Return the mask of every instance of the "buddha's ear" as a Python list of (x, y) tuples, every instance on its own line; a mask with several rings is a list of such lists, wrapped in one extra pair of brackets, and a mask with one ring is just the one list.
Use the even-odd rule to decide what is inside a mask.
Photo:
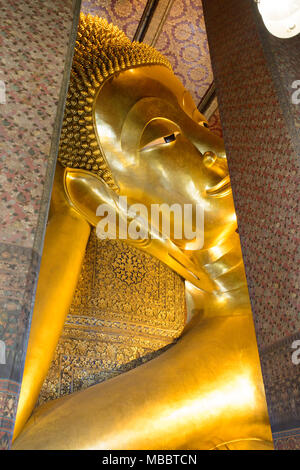
[(64, 186), (66, 195), (73, 208), (89, 222), (92, 226), (96, 226), (99, 221), (99, 217), (96, 216), (96, 212), (99, 205), (105, 203), (114, 207), (116, 207), (115, 202), (117, 195), (113, 190), (109, 188), (105, 181), (98, 176), (86, 170), (69, 168), (66, 168), (64, 172)]

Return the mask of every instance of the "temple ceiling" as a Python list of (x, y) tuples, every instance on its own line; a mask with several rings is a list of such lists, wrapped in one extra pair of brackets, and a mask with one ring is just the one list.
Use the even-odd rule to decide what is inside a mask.
[(213, 79), (213, 75), (203, 13), (202, 2), (195, 0), (147, 0), (113, 0), (106, 2), (102, 0), (83, 0), (81, 10), (86, 14), (96, 15), (105, 18), (123, 30), (131, 40), (144, 41), (157, 49), (166, 56), (172, 65), (174, 72), (194, 98), (195, 104), (199, 104), (211, 86)]

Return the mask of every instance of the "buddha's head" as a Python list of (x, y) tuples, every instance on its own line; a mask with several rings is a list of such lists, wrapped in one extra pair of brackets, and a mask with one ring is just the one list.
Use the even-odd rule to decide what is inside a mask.
[[(63, 166), (87, 170), (95, 174), (115, 192), (128, 198), (129, 203), (158, 204), (200, 204), (204, 209), (204, 249), (215, 245), (236, 229), (236, 220), (223, 141), (209, 130), (205, 117), (199, 113), (193, 99), (173, 73), (170, 64), (158, 51), (143, 43), (132, 43), (118, 28), (108, 24), (106, 20), (81, 14), (64, 120), (58, 160)], [(184, 240), (180, 246), (185, 247)]]

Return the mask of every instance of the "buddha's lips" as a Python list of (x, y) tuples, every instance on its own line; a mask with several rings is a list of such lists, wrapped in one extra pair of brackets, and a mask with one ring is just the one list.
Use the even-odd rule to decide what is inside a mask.
[(214, 186), (209, 189), (206, 190), (207, 195), (213, 197), (223, 197), (228, 195), (232, 192), (229, 175), (227, 175), (227, 176)]

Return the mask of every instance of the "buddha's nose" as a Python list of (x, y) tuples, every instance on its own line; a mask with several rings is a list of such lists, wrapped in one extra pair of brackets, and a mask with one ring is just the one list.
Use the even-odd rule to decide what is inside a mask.
[(217, 174), (223, 178), (228, 175), (228, 167), (226, 158), (222, 157), (218, 157), (214, 152), (210, 151), (206, 151), (203, 156), (203, 162), (204, 166)]
[(193, 144), (203, 156), (207, 152), (212, 152), (217, 157), (214, 161), (206, 162), (215, 168), (220, 161), (222, 167), (224, 166), (224, 162), (226, 162), (226, 157), (223, 139), (218, 136), (202, 125), (192, 120), (192, 119), (188, 117), (179, 124), (183, 132), (186, 136)]

